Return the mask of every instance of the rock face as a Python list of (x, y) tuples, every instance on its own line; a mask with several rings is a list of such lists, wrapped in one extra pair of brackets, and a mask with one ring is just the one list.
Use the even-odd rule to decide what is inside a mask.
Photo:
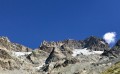
[(10, 71), (16, 70), (14, 71), (19, 70), (20, 70), (24, 64), (24, 62), (21, 57), (19, 57), (12, 53), (15, 52), (22, 52), (20, 53), (25, 52), (31, 51), (33, 50), (29, 48), (22, 45), (10, 42), (10, 40), (6, 37), (0, 37), (0, 73), (5, 74), (3, 73), (8, 74), (12, 74), (12, 72)]
[(97, 37), (91, 36), (90, 37), (84, 40), (85, 44), (85, 46), (83, 47), (88, 48), (92, 50), (99, 51), (109, 50), (107, 49), (109, 49), (109, 45), (102, 39)]
[[(120, 40), (118, 41), (114, 47), (110, 49), (109, 45), (102, 39), (94, 36), (90, 36), (84, 40), (76, 40), (70, 39), (56, 42), (52, 41), (54, 42), (43, 41), (39, 47), (33, 50), (32, 49), (22, 45), (16, 43), (12, 43), (7, 37), (0, 37), (0, 73), (5, 74), (22, 74), (20, 73), (27, 74), (101, 74), (101, 72), (109, 67), (114, 64), (114, 63), (119, 61), (120, 49)], [(116, 58), (111, 58), (111, 56), (113, 56)], [(72, 55), (75, 54), (75, 56)]]
[(10, 55), (9, 50), (8, 52), (5, 48), (1, 48), (0, 51), (0, 66), (3, 70), (8, 69), (8, 70), (19, 69), (19, 65), (16, 64), (20, 62), (15, 62), (17, 61), (19, 60), (17, 60)]
[(64, 43), (63, 48), (66, 47), (68, 47), (72, 49), (74, 48), (75, 49), (79, 49), (84, 47), (85, 44), (86, 43), (81, 40), (77, 41), (78, 40), (74, 40), (70, 39), (72, 40), (68, 39), (70, 40), (64, 40), (63, 43)]
[(104, 52), (103, 55), (105, 55), (111, 57), (111, 56), (114, 57), (118, 57), (120, 54), (120, 40), (118, 40), (116, 44), (115, 43), (115, 47), (114, 45), (110, 50)]

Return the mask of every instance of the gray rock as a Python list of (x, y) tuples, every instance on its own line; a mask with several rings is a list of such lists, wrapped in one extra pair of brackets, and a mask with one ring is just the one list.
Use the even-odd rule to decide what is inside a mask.
[(109, 45), (101, 38), (96, 37), (94, 36), (90, 36), (90, 37), (84, 40), (85, 44), (84, 48), (86, 48), (97, 51), (101, 51), (108, 50), (109, 49)]

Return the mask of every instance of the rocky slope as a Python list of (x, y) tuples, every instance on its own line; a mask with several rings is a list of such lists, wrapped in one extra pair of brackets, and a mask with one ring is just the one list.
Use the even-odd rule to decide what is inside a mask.
[(0, 37), (0, 74), (40, 74), (100, 74), (106, 69), (113, 65), (115, 63), (119, 61), (120, 59), (119, 54), (120, 56), (120, 40), (117, 42), (113, 48), (110, 48), (108, 44), (102, 39), (94, 36), (90, 36), (84, 40), (74, 40), (70, 39), (56, 42), (51, 42), (43, 41), (39, 47), (33, 50), (34, 49), (32, 49), (16, 43), (12, 43), (7, 37)]
[(116, 63), (111, 67), (109, 68), (105, 71), (100, 74), (120, 74), (120, 62), (118, 62)]

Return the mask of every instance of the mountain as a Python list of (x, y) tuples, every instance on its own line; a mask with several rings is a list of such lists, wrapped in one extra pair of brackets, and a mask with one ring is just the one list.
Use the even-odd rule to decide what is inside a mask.
[(83, 40), (79, 40), (69, 39), (61, 41), (53, 42), (55, 41), (50, 42), (46, 41), (43, 41), (39, 47), (35, 49), (32, 49), (23, 45), (11, 42), (7, 37), (0, 37), (0, 74), (22, 74), (20, 73), (27, 74), (100, 74), (105, 70), (106, 70), (117, 62), (119, 62), (120, 58), (119, 56), (120, 54), (120, 40), (116, 43), (114, 47), (110, 48), (108, 44), (102, 38), (94, 37), (96, 36), (91, 36)]

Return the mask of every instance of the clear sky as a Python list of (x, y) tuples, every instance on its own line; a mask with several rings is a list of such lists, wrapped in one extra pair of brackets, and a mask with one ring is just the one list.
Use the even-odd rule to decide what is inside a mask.
[(116, 32), (117, 34), (117, 38), (119, 38), (120, 40), (120, 0), (0, 0), (0, 36), (7, 36), (13, 42), (19, 43), (32, 48), (37, 48), (43, 40), (51, 41), (55, 41), (62, 40), (70, 38), (71, 39), (75, 39), (80, 40), (92, 35), (99, 36), (97, 37), (101, 37), (107, 32)]

